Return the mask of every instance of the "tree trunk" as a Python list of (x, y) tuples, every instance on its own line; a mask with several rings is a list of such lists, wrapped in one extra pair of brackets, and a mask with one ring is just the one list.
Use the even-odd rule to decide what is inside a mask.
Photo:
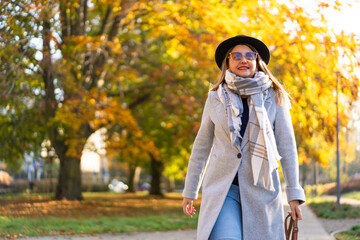
[(128, 190), (126, 191), (131, 192), (135, 192), (134, 175), (135, 177), (136, 166), (131, 164), (129, 164), (129, 170), (128, 181), (127, 186), (128, 184)]
[(49, 162), (50, 167), (49, 176), (49, 181), (50, 179), (49, 184), (50, 184), (49, 187), (50, 191), (48, 191), (53, 193), (54, 192), (53, 177), (53, 159), (51, 158)]
[(79, 200), (83, 199), (81, 191), (81, 175), (80, 162), (80, 158), (70, 157), (64, 157), (62, 160), (60, 157), (60, 163), (59, 178), (57, 187), (56, 192), (56, 199)]
[(173, 177), (170, 177), (166, 179), (166, 191), (169, 192), (174, 192), (175, 188), (175, 181)]
[(155, 195), (162, 195), (161, 188), (161, 177), (163, 169), (163, 163), (159, 160), (155, 158), (152, 154), (150, 154), (151, 158), (151, 173), (152, 177), (151, 182), (150, 194)]
[(314, 159), (313, 162), (313, 175), (314, 183), (315, 187), (313, 193), (315, 196), (318, 195), (318, 190), (317, 192), (318, 184), (318, 165), (316, 161)]
[(136, 188), (138, 184), (140, 176), (141, 168), (138, 166), (134, 166), (136, 165), (129, 164), (129, 168), (128, 185), (128, 192), (136, 192)]
[(303, 161), (300, 167), (301, 173), (301, 178), (303, 188), (305, 185), (306, 187), (308, 176), (309, 168), (307, 164)]
[(135, 169), (135, 175), (134, 173), (133, 183), (135, 188), (135, 192), (138, 185), (140, 178), (141, 171), (141, 167), (137, 166)]

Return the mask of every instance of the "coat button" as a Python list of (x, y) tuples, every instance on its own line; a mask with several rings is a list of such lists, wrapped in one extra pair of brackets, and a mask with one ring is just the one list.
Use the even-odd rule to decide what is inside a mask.
[(237, 158), (241, 158), (241, 153), (238, 153), (237, 156)]

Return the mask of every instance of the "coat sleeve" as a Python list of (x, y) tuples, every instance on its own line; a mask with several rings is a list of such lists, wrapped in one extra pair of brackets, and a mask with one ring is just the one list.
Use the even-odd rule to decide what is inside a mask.
[(280, 162), (281, 162), (282, 170), (284, 177), (286, 185), (286, 193), (288, 202), (295, 200), (299, 200), (301, 204), (305, 202), (305, 194), (303, 189), (299, 183), (299, 171), (298, 156), (295, 138), (289, 109), (290, 103), (288, 98), (286, 104), (281, 106), (277, 104), (276, 114), (275, 121), (275, 134), (276, 142), (279, 153), (282, 158)]
[(214, 132), (214, 124), (210, 117), (210, 113), (212, 110), (212, 102), (216, 92), (209, 92), (204, 108), (200, 127), (194, 142), (191, 154), (188, 165), (187, 173), (185, 181), (185, 186), (182, 195), (184, 197), (192, 199), (197, 199), (200, 187), (205, 171), (211, 149), (213, 144)]

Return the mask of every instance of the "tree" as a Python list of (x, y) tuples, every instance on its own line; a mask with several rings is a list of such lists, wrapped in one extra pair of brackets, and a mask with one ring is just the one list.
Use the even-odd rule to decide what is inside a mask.
[[(200, 124), (201, 113), (210, 82), (215, 83), (219, 72), (213, 60), (215, 48), (224, 39), (239, 33), (261, 38), (270, 47), (272, 58), (269, 67), (284, 84), (292, 97), (292, 115), (301, 160), (320, 162), (326, 166), (334, 148), (335, 114), (334, 94), (336, 77), (340, 78), (341, 92), (350, 102), (357, 98), (359, 81), (353, 70), (358, 67), (356, 55), (360, 47), (354, 35), (336, 34), (328, 28), (321, 9), (328, 7), (341, 8), (337, 0), (332, 5), (320, 4), (317, 15), (311, 16), (291, 1), (286, 5), (274, 0), (260, 1), (165, 1), (109, 1), (105, 0), (49, 1), (21, 0), (15, 3), (9, 0), (2, 2), (1, 33), (4, 40), (0, 53), (3, 63), (1, 81), (1, 132), (12, 135), (13, 142), (23, 138), (24, 144), (16, 144), (1, 157), (13, 162), (27, 151), (34, 151), (44, 138), (49, 138), (61, 162), (57, 198), (81, 199), (80, 156), (88, 136), (102, 126), (108, 129), (108, 147), (126, 156), (121, 159), (132, 166), (144, 164), (150, 166), (152, 173), (152, 194), (161, 194), (160, 181), (164, 172), (167, 177), (184, 173), (193, 140)], [(346, 126), (349, 117), (346, 113), (347, 104), (340, 107), (342, 125)], [(24, 132), (10, 127), (19, 118), (24, 122)], [(34, 45), (34, 36), (43, 46)], [(1, 144), (7, 140), (0, 136)], [(35, 121), (26, 121), (30, 116)], [(138, 159), (145, 159), (146, 164)]]
[[(150, 194), (161, 194), (160, 184), (163, 171), (165, 167), (172, 165), (173, 156), (177, 156), (181, 150), (189, 151), (197, 128), (202, 105), (205, 99), (209, 83), (203, 79), (211, 73), (204, 68), (195, 67), (205, 62), (205, 66), (212, 64), (212, 60), (208, 59), (208, 52), (204, 50), (210, 47), (205, 45), (195, 48), (198, 44), (208, 37), (207, 33), (202, 34), (197, 26), (193, 26), (191, 20), (199, 18), (196, 7), (186, 4), (168, 1), (167, 3), (151, 2), (142, 6), (141, 10), (144, 14), (129, 29), (129, 34), (132, 34), (132, 48), (125, 50), (127, 57), (127, 65), (137, 72), (137, 81), (131, 81), (128, 85), (130, 89), (137, 89), (141, 91), (130, 91), (125, 96), (134, 115), (139, 120), (139, 124), (144, 132), (154, 143), (156, 148), (160, 150), (160, 155), (149, 154), (151, 161), (150, 165), (152, 176)], [(143, 100), (140, 104), (132, 99), (139, 94)], [(182, 159), (182, 170), (186, 165), (186, 159)]]
[(22, 2), (14, 3), (10, 8), (8, 3), (2, 1), (0, 6), (2, 11), (0, 17), (1, 27), (0, 58), (2, 63), (0, 67), (1, 74), (0, 89), (0, 104), (1, 108), (0, 119), (0, 159), (6, 162), (8, 166), (14, 170), (18, 170), (21, 166), (25, 154), (35, 153), (35, 156), (39, 156), (40, 150), (41, 139), (44, 135), (44, 129), (36, 123), (42, 119), (36, 106), (41, 103), (41, 99), (39, 89), (39, 84), (35, 76), (28, 74), (35, 68), (33, 58), (28, 57), (35, 55), (36, 50), (30, 47), (30, 40), (24, 37), (33, 38), (39, 36), (39, 31), (35, 30), (32, 22), (32, 14), (24, 15), (16, 14)]
[[(178, 166), (186, 166), (190, 143), (197, 131), (208, 82), (215, 82), (217, 78), (216, 66), (213, 61), (214, 50), (220, 41), (235, 34), (245, 34), (258, 37), (268, 44), (272, 53), (272, 60), (269, 66), (273, 73), (284, 83), (292, 98), (292, 115), (301, 161), (315, 161), (327, 166), (334, 152), (336, 117), (336, 108), (334, 95), (336, 78), (340, 76), (341, 91), (346, 103), (340, 107), (341, 124), (345, 127), (350, 118), (347, 110), (350, 103), (357, 98), (359, 82), (354, 70), (358, 67), (356, 52), (360, 49), (355, 35), (342, 33), (337, 35), (327, 25), (322, 9), (329, 7), (341, 9), (340, 3), (335, 1), (332, 5), (320, 4), (316, 15), (311, 15), (291, 1), (289, 5), (281, 4), (276, 1), (213, 1), (201, 4), (195, 1), (175, 1), (150, 6), (158, 12), (162, 12), (163, 19), (141, 18), (140, 31), (142, 37), (138, 44), (145, 49), (146, 58), (151, 59), (150, 63), (162, 67), (149, 71), (159, 74), (150, 82), (163, 83), (159, 93), (158, 102), (147, 102), (141, 115), (143, 130), (152, 136), (157, 147), (162, 150), (163, 159), (173, 159), (169, 161), (163, 160), (169, 175), (172, 169), (177, 169), (174, 163)], [(154, 37), (149, 42), (149, 34)], [(150, 109), (147, 115), (145, 109)], [(151, 119), (151, 113), (156, 116)], [(157, 116), (164, 116), (160, 120)]]
[[(122, 103), (120, 95), (113, 96), (112, 83), (116, 85), (121, 74), (117, 75), (116, 79), (109, 78), (112, 71), (118, 71), (112, 67), (112, 61), (118, 61), (121, 54), (121, 44), (116, 37), (120, 29), (134, 19), (128, 17), (128, 13), (140, 2), (134, 1), (123, 1), (116, 3), (112, 1), (96, 1), (91, 4), (87, 1), (24, 1), (15, 2), (9, 1), (2, 2), (2, 35), (8, 35), (8, 40), (3, 46), (16, 50), (8, 57), (4, 48), (2, 56), (8, 58), (9, 66), (5, 66), (3, 71), (6, 75), (1, 80), (3, 86), (7, 80), (12, 88), (5, 88), (2, 105), (4, 109), (10, 109), (3, 114), (5, 121), (19, 106), (7, 100), (14, 96), (17, 101), (22, 101), (25, 106), (29, 105), (25, 94), (28, 94), (30, 99), (37, 99), (30, 110), (31, 114), (40, 116), (34, 119), (33, 125), (41, 127), (31, 129), (31, 125), (18, 135), (13, 134), (16, 140), (32, 132), (35, 136), (33, 139), (27, 138), (25, 144), (33, 146), (26, 148), (21, 146), (10, 148), (16, 152), (7, 154), (9, 161), (22, 155), (24, 151), (33, 151), (44, 138), (40, 137), (39, 133), (43, 131), (50, 140), (60, 160), (60, 169), (59, 178), (56, 194), (56, 199), (82, 199), (81, 186), (80, 157), (86, 140), (94, 131), (103, 126), (109, 126), (115, 123), (130, 130), (136, 131), (136, 121), (133, 121), (130, 112)], [(40, 40), (43, 46), (33, 46), (32, 41), (34, 35)], [(24, 85), (31, 89), (27, 92), (21, 91)], [(21, 69), (20, 73), (16, 71), (17, 66)], [(9, 119), (8, 126), (12, 123)]]

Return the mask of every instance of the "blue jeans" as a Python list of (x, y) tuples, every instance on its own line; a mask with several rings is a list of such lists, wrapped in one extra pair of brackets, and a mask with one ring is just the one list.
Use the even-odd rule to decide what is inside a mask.
[(209, 240), (242, 240), (242, 230), (241, 207), (239, 191), (239, 187), (235, 185), (231, 185), (231, 186), (227, 195), (224, 203), (214, 226), (210, 235)]

